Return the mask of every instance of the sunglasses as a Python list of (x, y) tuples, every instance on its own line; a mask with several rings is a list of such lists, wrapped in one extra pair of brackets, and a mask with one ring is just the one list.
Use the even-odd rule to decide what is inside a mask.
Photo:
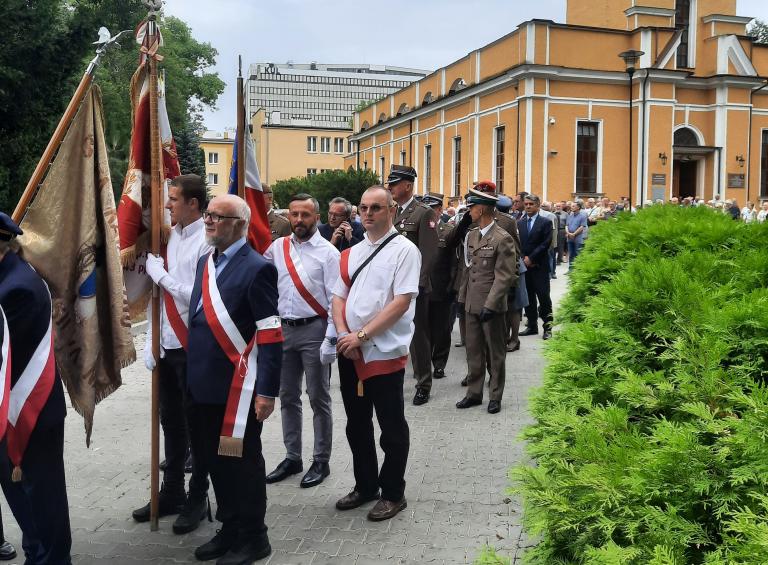
[(374, 204), (369, 206), (361, 204), (358, 208), (360, 214), (366, 214), (370, 211), (373, 215), (383, 210), (387, 210), (390, 206), (385, 206), (378, 204)]

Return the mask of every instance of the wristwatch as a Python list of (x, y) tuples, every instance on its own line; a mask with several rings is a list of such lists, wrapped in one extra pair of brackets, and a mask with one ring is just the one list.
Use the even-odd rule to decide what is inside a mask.
[(357, 332), (357, 337), (361, 342), (365, 342), (369, 340), (370, 339), (364, 329), (362, 329)]

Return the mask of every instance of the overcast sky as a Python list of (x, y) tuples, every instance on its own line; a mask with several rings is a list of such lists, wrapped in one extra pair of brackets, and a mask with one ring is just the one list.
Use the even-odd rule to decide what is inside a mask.
[[(217, 103), (218, 110), (204, 114), (207, 129), (220, 130), (234, 125), (236, 112), (235, 84), (237, 75), (237, 55), (243, 55), (244, 77), (248, 64), (261, 61), (278, 63), (297, 62), (384, 64), (433, 70), (446, 65), (514, 30), (520, 23), (534, 18), (550, 19), (563, 24), (565, 20), (565, 0), (474, 0), (392, 0), (372, 7), (351, 0), (191, 0), (166, 0), (165, 14), (177, 16), (191, 26), (195, 39), (211, 43), (219, 52), (216, 70), (228, 86)], [(768, 20), (768, 2), (764, 0), (737, 0), (737, 14)]]

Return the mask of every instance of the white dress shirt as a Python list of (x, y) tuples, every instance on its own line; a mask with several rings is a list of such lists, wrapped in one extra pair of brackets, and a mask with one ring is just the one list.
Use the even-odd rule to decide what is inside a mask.
[[(323, 295), (312, 294), (319, 304), (330, 314), (330, 305), (332, 297), (332, 292), (339, 276), (340, 252), (316, 230), (314, 234), (306, 241), (302, 242), (294, 235), (279, 238), (273, 242), (265, 253), (264, 258), (274, 264), (278, 272), (278, 309), (281, 319), (298, 319), (314, 317), (318, 315), (301, 296), (288, 271), (283, 255), (283, 241), (287, 237), (300, 258), (303, 269), (315, 286), (323, 289)], [(310, 288), (305, 280), (305, 287)]]
[[(176, 224), (171, 230), (167, 248), (167, 268), (168, 274), (163, 276), (159, 282), (160, 286), (174, 298), (179, 314), (186, 324), (188, 318), (189, 304), (195, 279), (198, 260), (212, 251), (212, 247), (206, 243), (203, 219), (201, 218), (182, 228), (180, 224)], [(167, 318), (165, 308), (162, 308), (160, 342), (163, 349), (178, 349), (182, 347)]]
[[(340, 275), (332, 293), (346, 301), (346, 321), (350, 331), (357, 332), (380, 313), (398, 295), (411, 295), (411, 301), (407, 312), (393, 325), (380, 334), (372, 337), (360, 346), (364, 362), (395, 359), (407, 355), (414, 330), (415, 297), (417, 297), (421, 265), (421, 254), (416, 246), (405, 237), (400, 236), (393, 239), (359, 274), (350, 291)], [(375, 242), (371, 242), (367, 232), (362, 241), (350, 249), (348, 265), (350, 278), (364, 261), (373, 253), (378, 246), (392, 234), (399, 233), (393, 226), (388, 233)]]

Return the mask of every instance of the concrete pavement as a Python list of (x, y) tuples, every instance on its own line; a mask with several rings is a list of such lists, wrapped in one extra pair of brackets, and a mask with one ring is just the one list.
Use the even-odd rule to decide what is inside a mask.
[[(365, 517), (370, 505), (347, 512), (336, 511), (334, 503), (354, 486), (337, 373), (332, 376), (334, 411), (334, 450), (330, 461), (331, 474), (320, 487), (299, 489), (300, 474), (268, 488), (267, 522), (273, 555), (261, 563), (319, 565), (327, 563), (365, 565), (419, 563), (452, 564), (471, 563), (486, 542), (516, 562), (526, 542), (521, 529), (520, 503), (506, 494), (508, 468), (523, 459), (523, 447), (516, 436), (531, 421), (526, 409), (529, 389), (540, 384), (543, 365), (540, 336), (523, 337), (521, 351), (508, 354), (506, 388), (500, 414), (489, 415), (484, 406), (458, 411), (454, 405), (466, 391), (459, 383), (466, 373), (465, 348), (452, 348), (446, 379), (435, 381), (430, 402), (421, 408), (411, 405), (414, 380), (406, 378), (406, 412), (411, 432), (411, 448), (406, 480), (407, 511), (384, 523), (369, 523)], [(124, 386), (97, 407), (91, 449), (85, 447), (82, 419), (71, 409), (67, 418), (65, 456), (73, 540), (73, 563), (195, 563), (193, 549), (212, 537), (218, 524), (205, 522), (196, 532), (178, 537), (171, 532), (172, 517), (161, 520), (160, 532), (150, 532), (148, 524), (135, 524), (130, 511), (149, 500), (149, 375), (140, 360), (123, 372)], [(264, 427), (263, 442), (267, 473), (284, 457), (278, 406)], [(21, 534), (3, 499), (2, 510), (6, 538), (21, 551)], [(311, 410), (305, 396), (304, 425), (304, 469), (310, 465), (312, 439)], [(554, 303), (565, 293), (566, 279), (562, 268), (551, 289)], [(144, 334), (135, 337), (139, 359), (144, 345)], [(457, 323), (453, 342), (459, 338)]]

